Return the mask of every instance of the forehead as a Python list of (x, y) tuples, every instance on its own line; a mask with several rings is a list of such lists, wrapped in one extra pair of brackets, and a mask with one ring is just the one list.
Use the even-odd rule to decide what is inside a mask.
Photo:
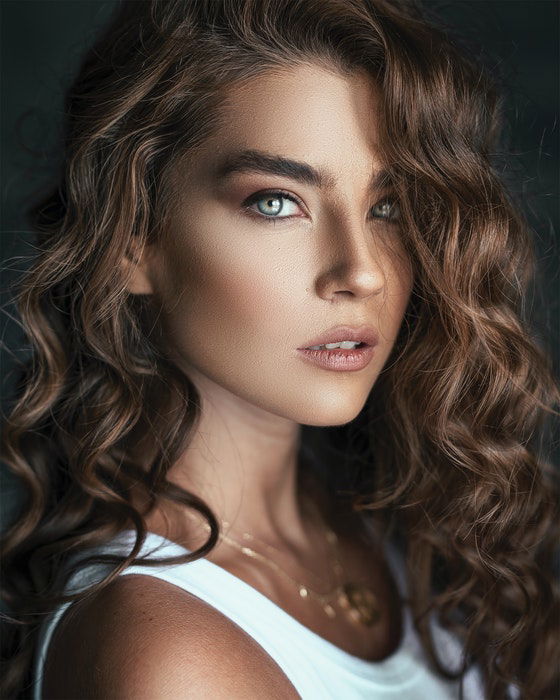
[(377, 130), (379, 101), (378, 89), (373, 79), (362, 71), (347, 76), (310, 63), (286, 68), (271, 69), (231, 87), (221, 108), (221, 126), (210, 139), (208, 152), (216, 159), (228, 152), (255, 150), (288, 155), (291, 159), (315, 164), (334, 175), (339, 168), (366, 167), (378, 166)]

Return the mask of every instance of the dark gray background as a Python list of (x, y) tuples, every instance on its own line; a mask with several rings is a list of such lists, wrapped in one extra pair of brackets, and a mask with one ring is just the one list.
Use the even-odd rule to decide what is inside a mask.
[[(559, 222), (558, 190), (559, 34), (559, 5), (553, 0), (457, 0), (446, 2), (432, 0), (427, 4), (464, 38), (473, 52), (481, 57), (503, 84), (507, 97), (510, 143), (517, 180), (516, 192), (535, 230), (544, 278), (541, 298), (536, 301), (535, 314), (541, 337), (551, 346), (556, 369), (560, 366), (559, 280), (557, 231)], [(2, 267), (2, 337), (7, 348), (21, 355), (23, 345), (17, 327), (9, 317), (13, 313), (7, 289), (27, 263), (13, 257), (32, 254), (24, 213), (35, 193), (49, 182), (59, 163), (60, 152), (58, 141), (64, 91), (77, 69), (81, 56), (113, 9), (114, 2), (103, 0), (3, 0), (0, 5), (2, 13), (2, 143), (1, 172), (2, 210), (2, 259), (12, 261)], [(13, 363), (7, 350), (2, 350), (3, 402), (10, 396)], [(11, 501), (12, 479), (2, 469), (3, 502)], [(2, 520), (7, 518), (4, 506)]]

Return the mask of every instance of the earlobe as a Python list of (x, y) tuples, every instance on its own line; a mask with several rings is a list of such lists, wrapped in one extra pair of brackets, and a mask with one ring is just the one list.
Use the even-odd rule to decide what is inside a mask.
[(149, 273), (149, 246), (146, 245), (141, 251), (136, 250), (131, 250), (121, 258), (121, 267), (128, 292), (132, 294), (153, 294), (153, 287)]

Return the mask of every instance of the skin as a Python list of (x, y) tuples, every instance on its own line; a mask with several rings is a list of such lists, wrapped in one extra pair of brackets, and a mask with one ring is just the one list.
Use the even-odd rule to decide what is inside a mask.
[[(271, 71), (232, 87), (223, 108), (224, 124), (205, 145), (174, 170), (175, 203), (166, 232), (157, 245), (146, 248), (131, 273), (130, 292), (155, 294), (161, 307), (161, 319), (176, 361), (197, 386), (202, 399), (202, 417), (192, 441), (167, 477), (203, 498), (219, 518), (231, 524), (231, 534), (247, 531), (302, 560), (324, 548), (324, 534), (311, 528), (296, 488), (297, 452), (301, 424), (326, 426), (346, 424), (359, 414), (394, 344), (412, 288), (413, 274), (403, 247), (398, 221), (372, 216), (372, 210), (388, 192), (369, 188), (370, 178), (383, 167), (379, 156), (376, 113), (380, 99), (374, 82), (363, 72), (347, 77), (312, 64)], [(307, 345), (319, 333), (341, 323), (374, 325), (380, 340), (370, 365), (355, 372), (334, 372), (313, 366), (302, 360), (296, 348)], [(329, 175), (332, 187), (323, 189), (283, 176), (240, 171), (219, 182), (214, 172), (225, 155), (250, 148), (307, 163)], [(148, 525), (156, 533), (171, 524), (175, 529), (194, 525), (183, 512), (163, 505)], [(301, 200), (301, 205), (286, 199), (267, 208), (271, 190), (283, 190)], [(263, 196), (249, 205), (252, 214), (242, 207), (250, 195), (261, 192)], [(266, 220), (265, 212), (276, 212), (276, 224)], [(219, 557), (221, 543), (212, 555)]]

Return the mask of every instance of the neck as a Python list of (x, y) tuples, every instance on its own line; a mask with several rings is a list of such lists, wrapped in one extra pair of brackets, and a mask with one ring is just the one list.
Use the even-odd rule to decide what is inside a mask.
[[(309, 520), (301, 501), (300, 468), (298, 460), (302, 426), (294, 422), (270, 413), (232, 394), (191, 369), (190, 374), (194, 379), (202, 400), (202, 411), (194, 433), (186, 448), (167, 473), (168, 480), (203, 500), (209, 507), (219, 521), (227, 521), (232, 531), (251, 533), (265, 541), (289, 547), (305, 548), (309, 541)], [(160, 500), (146, 524), (153, 531), (164, 529), (183, 535), (192, 528), (192, 520), (185, 515), (193, 510), (167, 500)], [(198, 516), (199, 523), (205, 522), (202, 517)]]

